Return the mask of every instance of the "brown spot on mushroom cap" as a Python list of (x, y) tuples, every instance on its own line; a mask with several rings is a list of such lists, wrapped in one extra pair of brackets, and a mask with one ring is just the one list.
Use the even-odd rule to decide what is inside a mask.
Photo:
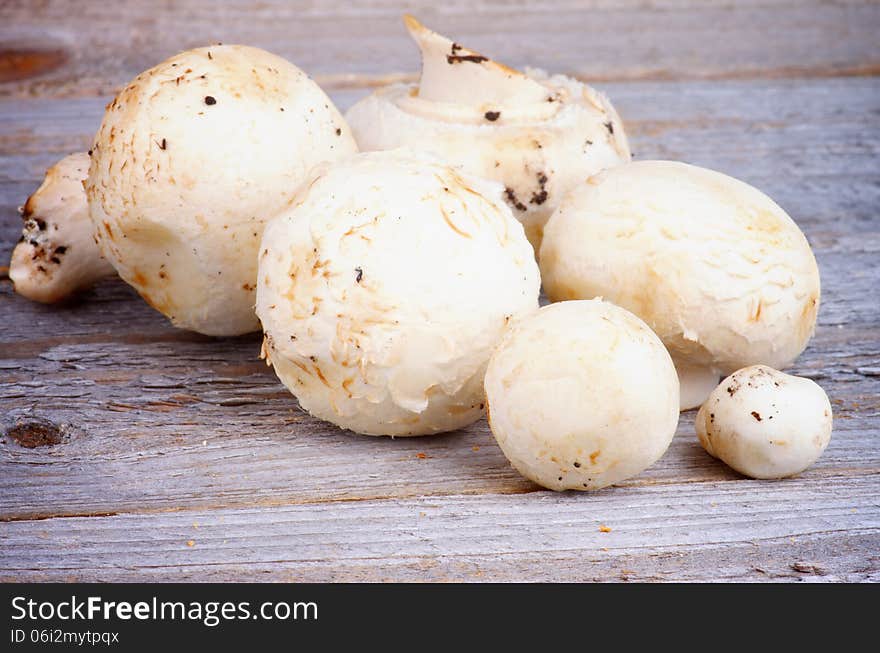
[(545, 173), (542, 172), (537, 174), (538, 190), (533, 193), (530, 203), (540, 205), (546, 201), (548, 197), (548, 191), (546, 190), (546, 186), (548, 179)]
[(450, 64), (455, 64), (468, 62), (469, 63), (480, 63), (488, 61), (490, 60), (486, 57), (481, 55), (467, 55), (449, 54), (446, 61)]
[(755, 307), (755, 309), (749, 317), (749, 321), (756, 322), (760, 321), (760, 319), (763, 307), (763, 298), (759, 298)]
[(325, 377), (320, 368), (317, 364), (314, 364), (314, 368), (317, 375), (321, 381), (325, 386), (330, 387), (330, 383), (328, 381)]
[(505, 196), (509, 204), (510, 204), (514, 207), (520, 211), (527, 211), (528, 207), (517, 198), (514, 190), (509, 187), (505, 187)]
[(445, 209), (441, 205), (440, 210), (444, 220), (451, 229), (461, 236), (469, 239), (473, 237), (470, 234), (462, 230), (455, 225), (450, 218)]

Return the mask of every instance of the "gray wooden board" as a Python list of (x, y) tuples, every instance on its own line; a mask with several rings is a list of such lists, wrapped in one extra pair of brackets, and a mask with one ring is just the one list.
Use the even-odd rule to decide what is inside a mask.
[(587, 496), (536, 492), (510, 497), (493, 494), (352, 501), (321, 505), (258, 507), (15, 522), (5, 525), (0, 559), (0, 580), (8, 579), (201, 580), (241, 579), (298, 581), (355, 580), (595, 580), (740, 579), (880, 580), (880, 554), (876, 547), (880, 518), (875, 483), (864, 476), (849, 478), (800, 478), (778, 483), (747, 481), (612, 488)]
[[(307, 416), (258, 358), (259, 337), (215, 339), (173, 329), (120, 281), (108, 280), (67, 305), (48, 307), (28, 303), (0, 280), (0, 432), (24, 416), (37, 416), (66, 426), (62, 443), (29, 449), (0, 436), (0, 580), (880, 580), (880, 270), (880, 85), (876, 73), (877, 4), (752, 2), (724, 5), (686, 0), (654, 3), (558, 3), (561, 32), (553, 35), (554, 12), (490, 2), (445, 4), (442, 11), (417, 12), (485, 51), (596, 78), (624, 115), (637, 158), (677, 158), (734, 174), (771, 194), (798, 221), (814, 247), (822, 271), (823, 299), (816, 336), (793, 370), (818, 380), (832, 397), (836, 420), (832, 443), (817, 464), (798, 478), (775, 482), (747, 481), (701, 451), (693, 435), (693, 412), (683, 414), (677, 436), (664, 458), (640, 476), (595, 494), (557, 494), (540, 490), (510, 469), (482, 420), (457, 434), (394, 440), (348, 434)], [(38, 46), (61, 41), (68, 56), (53, 69), (0, 84), (0, 261), (7, 260), (21, 224), (15, 209), (38, 184), (44, 169), (67, 152), (86, 148), (112, 88), (160, 56), (214, 36), (191, 28), (208, 5), (189, 0), (173, 11), (147, 16), (133, 3), (114, 3), (100, 15), (91, 3), (73, 17), (58, 3), (0, 5), (0, 26), (14, 24)], [(415, 52), (407, 43), (392, 3), (368, 2), (340, 11), (312, 3), (294, 17), (288, 3), (260, 3), (249, 22), (239, 20), (241, 6), (231, 2), (213, 19), (214, 34), (276, 49), (328, 82), (335, 102), (344, 109), (381, 78), (412, 71)], [(373, 55), (361, 58), (348, 35), (360, 21)], [(579, 29), (602, 19), (607, 28), (579, 40)], [(821, 31), (847, 36), (816, 48)], [(612, 50), (613, 30), (634, 46)], [(0, 27), (0, 44), (18, 42)]]
[(255, 44), (286, 57), (330, 87), (368, 86), (401, 75), (412, 76), (418, 66), (418, 53), (402, 27), (401, 11), (414, 13), (428, 25), (467, 46), (515, 67), (528, 65), (574, 74), (593, 80), (663, 78), (712, 78), (877, 73), (880, 61), (876, 35), (880, 19), (880, 5), (870, 1), (738, 0), (734, 3), (709, 0), (551, 0), (447, 0), (442, 3), (363, 0), (358, 2), (232, 1), (187, 0), (160, 7), (140, 0), (80, 0), (74, 12), (64, 0), (34, 2), (21, 0), (0, 3), (0, 39), (22, 55), (32, 68), (43, 73), (39, 78), (5, 73), (10, 80), (1, 91), (19, 95), (74, 95), (106, 92), (177, 51), (214, 42)]

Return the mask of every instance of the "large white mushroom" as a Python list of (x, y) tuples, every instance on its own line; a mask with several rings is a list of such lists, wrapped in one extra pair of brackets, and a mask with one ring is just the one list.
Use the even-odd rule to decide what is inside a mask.
[(819, 271), (808, 242), (793, 220), (772, 200), (752, 186), (714, 171), (671, 161), (640, 161), (609, 169), (589, 179), (567, 197), (547, 225), (540, 260), (544, 287), (551, 300), (603, 297), (635, 313), (651, 326), (670, 350), (680, 375), (682, 410), (700, 405), (723, 376), (747, 365), (762, 363), (778, 368), (786, 367), (803, 351), (814, 330), (820, 299)]
[(537, 309), (540, 280), (534, 255), (522, 229), (501, 197), (501, 187), (415, 153), (393, 151), (362, 154), (343, 162), (321, 166), (299, 192), (295, 205), (267, 225), (261, 246), (256, 308), (265, 332), (264, 353), (282, 381), (309, 413), (347, 429), (369, 435), (419, 435), (456, 429), (477, 420), (483, 413), (482, 379), (491, 352), (509, 321)]
[(394, 84), (378, 90), (352, 107), (345, 115), (362, 150), (381, 150), (404, 146), (434, 152), (474, 174), (501, 182), (505, 187), (505, 198), (524, 227), (535, 249), (539, 247), (544, 225), (565, 192), (595, 172), (631, 159), (622, 121), (606, 97), (585, 84), (568, 77), (529, 70), (523, 73), (495, 62), (428, 29), (411, 16), (405, 16), (405, 25), (422, 52), (422, 69), (419, 84)]
[(546, 306), (509, 329), (491, 358), (484, 381), (490, 427), (502, 451), (520, 474), (552, 490), (595, 490), (636, 475), (661, 457), (673, 438), (679, 418), (679, 388), (674, 364), (662, 343), (646, 324), (624, 309), (600, 300), (563, 302)]
[(782, 478), (800, 473), (816, 461), (830, 442), (833, 418), (831, 404), (824, 390), (812, 380), (782, 373), (761, 364), (738, 370), (728, 377), (712, 392), (697, 414), (695, 424), (699, 441), (707, 452), (741, 473), (759, 479)]
[(9, 275), (17, 292), (30, 300), (46, 303), (57, 302), (80, 290), (88, 288), (98, 280), (114, 273), (112, 266), (102, 257), (94, 240), (83, 183), (89, 168), (89, 155), (84, 152), (67, 156), (49, 168), (41, 185), (27, 200), (22, 211), (24, 223), (21, 239), (13, 251), (10, 264)]
[(255, 47), (217, 45), (184, 52), (137, 76), (109, 105), (91, 151), (91, 166), (86, 186), (91, 216), (102, 252), (125, 280), (177, 326), (212, 335), (236, 335), (260, 328), (254, 312), (257, 254), (264, 223), (287, 206), (310, 167), (320, 162), (341, 158), (355, 152), (356, 146), (345, 121), (322, 90), (297, 67), (283, 59)]

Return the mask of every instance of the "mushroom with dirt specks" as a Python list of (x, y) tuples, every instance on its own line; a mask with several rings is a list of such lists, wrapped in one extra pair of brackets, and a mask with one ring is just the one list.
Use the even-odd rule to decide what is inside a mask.
[(509, 320), (537, 310), (540, 281), (533, 251), (495, 183), (467, 175), (432, 158), (411, 152), (388, 151), (361, 154), (343, 162), (319, 166), (300, 192), (293, 207), (267, 224), (260, 252), (256, 308), (265, 332), (264, 355), (306, 411), (343, 428), (368, 435), (420, 435), (457, 429), (477, 420), (483, 413), (483, 376), (488, 359)]
[(607, 98), (584, 83), (561, 75), (549, 76), (540, 71), (528, 70), (524, 73), (495, 62), (424, 27), (414, 17), (405, 16), (405, 25), (422, 52), (422, 71), (418, 85), (395, 84), (382, 88), (355, 104), (346, 114), (361, 150), (382, 150), (405, 146), (435, 153), (477, 175), (497, 181), (506, 187), (505, 199), (521, 222), (537, 253), (545, 223), (565, 193), (591, 174), (631, 159), (623, 124)]
[(543, 285), (551, 301), (603, 297), (637, 314), (658, 334), (675, 360), (681, 383), (682, 410), (699, 406), (717, 384), (720, 377), (750, 364), (766, 364), (778, 368), (788, 366), (803, 351), (814, 331), (820, 300), (819, 270), (808, 242), (794, 221), (771, 199), (750, 185), (717, 172), (672, 161), (640, 161), (612, 168), (594, 176), (567, 197), (548, 222), (540, 256)]
[(742, 474), (759, 479), (773, 479), (795, 475), (805, 470), (816, 461), (830, 442), (833, 421), (831, 404), (824, 390), (812, 380), (783, 373), (763, 365), (756, 365), (738, 370), (728, 377), (713, 391), (697, 413), (695, 425), (700, 443), (707, 452)]
[(28, 199), (23, 208), (24, 225), (21, 239), (13, 251), (9, 271), (16, 292), (29, 299), (44, 303), (58, 302), (79, 291), (89, 288), (100, 279), (114, 274), (114, 269), (101, 255), (94, 239), (83, 182), (87, 176), (89, 167), (89, 155), (83, 152), (67, 156), (49, 168), (41, 185)]
[(108, 107), (96, 138), (86, 187), (91, 215), (102, 252), (125, 280), (177, 326), (210, 335), (236, 335), (260, 329), (254, 310), (258, 244), (265, 222), (289, 205), (298, 186), (314, 164), (351, 155), (357, 149), (348, 129), (336, 134), (345, 121), (325, 94), (303, 71), (280, 57), (250, 46), (225, 45), (184, 51), (140, 75), (120, 92)]
[(658, 460), (670, 445), (679, 419), (679, 385), (673, 362), (663, 344), (644, 322), (624, 309), (599, 299), (588, 301), (568, 301), (549, 305), (513, 325), (503, 338), (490, 360), (484, 382), (490, 427), (505, 456), (522, 475), (552, 490), (595, 490), (634, 476)]

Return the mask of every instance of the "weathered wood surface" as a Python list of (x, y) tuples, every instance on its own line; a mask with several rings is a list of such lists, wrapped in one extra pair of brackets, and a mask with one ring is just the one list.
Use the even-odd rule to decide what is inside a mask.
[[(41, 307), (15, 296), (7, 281), (0, 288), (0, 580), (794, 580), (880, 580), (880, 100), (877, 3), (746, 2), (727, 5), (684, 0), (654, 3), (557, 2), (559, 29), (549, 4), (454, 3), (418, 14), (467, 43), (511, 60), (597, 78), (625, 117), (638, 158), (679, 158), (742, 177), (773, 195), (801, 225), (815, 249), (823, 275), (823, 302), (816, 337), (793, 369), (822, 383), (837, 411), (833, 441), (818, 463), (799, 478), (776, 482), (747, 481), (703, 453), (693, 435), (693, 413), (683, 413), (677, 436), (665, 458), (638, 477), (593, 495), (542, 492), (510, 469), (482, 421), (461, 432), (433, 438), (382, 440), (347, 434), (307, 416), (258, 359), (259, 338), (213, 339), (173, 329), (120, 281), (108, 281), (63, 307)], [(14, 209), (35, 188), (46, 167), (67, 152), (86, 147), (113, 87), (175, 50), (209, 40), (241, 41), (275, 49), (328, 83), (333, 98), (343, 109), (381, 79), (414, 71), (416, 52), (408, 45), (393, 3), (369, 2), (339, 11), (315, 2), (298, 11), (292, 3), (261, 2), (242, 19), (243, 3), (227, 3), (205, 24), (210, 5), (193, 0), (149, 11), (132, 2), (107, 5), (7, 2), (0, 7), (0, 105), (0, 261), (7, 260), (21, 223)], [(67, 425), (58, 444), (28, 449), (2, 433), (25, 415)], [(43, 58), (13, 60), (26, 44)]]
[[(514, 66), (535, 66), (574, 74), (594, 80), (759, 77), (872, 74), (880, 70), (880, 56), (876, 37), (880, 8), (876, 2), (779, 0), (656, 0), (648, 3), (643, 0), (447, 0), (441, 3), (362, 0), (355, 2), (292, 2), (288, 0), (152, 2), (130, 0), (78, 2), (74, 11), (65, 0), (8, 0), (0, 5), (0, 40), (22, 56), (17, 67), (0, 67), (7, 93), (70, 95), (104, 93), (179, 50), (215, 42), (257, 44), (290, 59), (330, 88), (370, 85), (401, 75), (412, 76), (418, 64), (417, 51), (401, 29), (400, 14), (405, 10), (417, 13), (429, 25)], [(38, 79), (20, 74), (24, 68), (45, 73)]]
[[(313, 505), (189, 511), (151, 515), (129, 514), (110, 517), (18, 522), (7, 525), (1, 557), (7, 576), (31, 579), (91, 579), (224, 580), (230, 577), (281, 580), (531, 580), (742, 580), (880, 580), (880, 553), (876, 548), (880, 514), (864, 508), (876, 502), (876, 491), (861, 478), (793, 479), (785, 489), (757, 481), (711, 482), (699, 488), (686, 484), (606, 489), (589, 497), (536, 492), (500, 499), (495, 495), (405, 498), (393, 501), (369, 500)], [(29, 552), (13, 559), (7, 550)]]

